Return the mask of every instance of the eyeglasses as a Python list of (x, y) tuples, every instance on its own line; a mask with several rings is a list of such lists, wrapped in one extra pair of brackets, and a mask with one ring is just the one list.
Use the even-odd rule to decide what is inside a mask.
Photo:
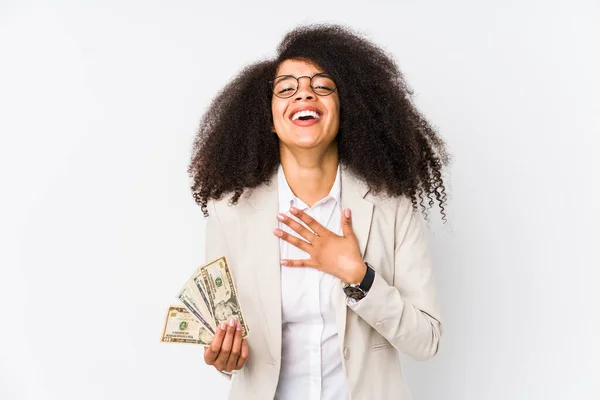
[(331, 94), (336, 90), (336, 86), (332, 78), (327, 73), (317, 73), (311, 77), (307, 76), (301, 76), (297, 78), (291, 75), (283, 75), (278, 77), (273, 81), (269, 81), (273, 92), (277, 97), (286, 99), (292, 97), (297, 93), (299, 86), (299, 78), (310, 78), (310, 87), (315, 94), (321, 96), (326, 96)]

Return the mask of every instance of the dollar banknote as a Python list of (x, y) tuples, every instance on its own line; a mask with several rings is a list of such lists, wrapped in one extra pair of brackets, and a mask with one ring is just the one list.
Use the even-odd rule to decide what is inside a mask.
[[(187, 284), (195, 294), (199, 296), (198, 304), (203, 315), (210, 316), (211, 325), (214, 321), (210, 304), (207, 297), (206, 290), (204, 287), (202, 282), (201, 271), (202, 266), (199, 266), (194, 272), (191, 277), (188, 281)], [(216, 325), (212, 327), (216, 329)]]
[(182, 289), (178, 295), (179, 299), (184, 305), (205, 328), (213, 336), (215, 332), (214, 319), (208, 309), (203, 303), (202, 296), (199, 295), (195, 286), (190, 279)]
[(210, 304), (207, 298), (206, 294), (206, 290), (203, 285), (202, 283), (202, 279), (200, 271), (200, 267), (197, 271), (197, 274), (193, 275), (193, 279), (195, 287), (199, 293), (205, 305), (207, 310), (209, 310), (209, 314), (210, 312)]
[[(195, 308), (202, 317), (201, 322), (207, 321), (210, 326), (210, 331), (214, 333), (217, 327), (214, 323), (214, 318), (212, 314), (212, 310), (208, 300), (205, 288), (203, 286), (201, 275), (201, 270), (202, 266), (199, 266), (194, 272), (188, 280), (184, 288), (180, 294), (185, 290), (190, 297), (194, 299)], [(180, 300), (182, 300), (180, 296)]]
[(216, 326), (232, 317), (236, 319), (240, 322), (242, 329), (242, 337), (245, 338), (249, 334), (249, 330), (244, 319), (232, 273), (224, 256), (199, 268), (202, 280), (201, 286), (205, 293), (210, 306), (210, 310)]
[(161, 338), (161, 342), (170, 343), (183, 343), (192, 344), (209, 345), (213, 336), (185, 307), (181, 306), (171, 305), (168, 310)]

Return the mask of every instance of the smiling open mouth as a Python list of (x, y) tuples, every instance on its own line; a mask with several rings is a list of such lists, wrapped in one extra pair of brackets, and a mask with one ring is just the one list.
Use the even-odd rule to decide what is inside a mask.
[(298, 120), (298, 119), (303, 121), (308, 120), (315, 119), (317, 120), (321, 118), (321, 115), (315, 111), (305, 110), (296, 113), (292, 116), (291, 120), (294, 121)]

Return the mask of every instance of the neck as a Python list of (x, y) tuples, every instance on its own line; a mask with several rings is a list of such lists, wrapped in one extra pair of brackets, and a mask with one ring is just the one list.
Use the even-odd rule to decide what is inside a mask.
[(312, 150), (291, 150), (284, 146), (280, 146), (280, 155), (282, 167), (287, 181), (293, 193), (310, 207), (320, 200), (328, 195), (332, 187), (336, 177), (338, 165), (338, 160), (337, 143), (334, 141), (325, 151), (319, 152)]

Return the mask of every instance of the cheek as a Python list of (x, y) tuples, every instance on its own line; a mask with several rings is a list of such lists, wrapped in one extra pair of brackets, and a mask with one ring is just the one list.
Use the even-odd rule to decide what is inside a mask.
[(277, 102), (273, 102), (272, 105), (271, 112), (272, 110), (273, 123), (274, 125), (281, 124), (283, 121), (285, 109), (285, 105), (278, 104)]
[(340, 105), (339, 98), (335, 97), (334, 99), (335, 94), (333, 94), (326, 100), (327, 102), (327, 110), (328, 108), (330, 114), (334, 117), (333, 120), (339, 121), (340, 115), (340, 109), (341, 109)]
[(273, 96), (272, 100), (271, 101), (271, 107), (273, 111), (279, 110), (280, 111), (286, 108), (287, 103), (281, 99), (277, 97)]
[(333, 118), (331, 122), (335, 127), (339, 127), (340, 121), (340, 106), (338, 101), (337, 103), (333, 105), (332, 110)]
[(272, 112), (273, 120), (276, 121), (281, 119), (281, 114), (277, 108), (272, 108)]

